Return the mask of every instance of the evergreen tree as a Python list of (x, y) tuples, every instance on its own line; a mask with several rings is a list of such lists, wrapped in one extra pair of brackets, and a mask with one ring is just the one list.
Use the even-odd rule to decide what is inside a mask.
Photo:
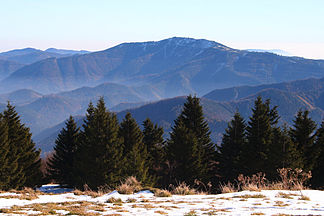
[(246, 124), (244, 120), (241, 116), (237, 111), (234, 115), (234, 117), (229, 124), (223, 135), (222, 143), (219, 149), (220, 157), (219, 155), (220, 169), (220, 173), (222, 177), (222, 180), (227, 181), (232, 181), (237, 178), (240, 173), (242, 173), (241, 154), (243, 149), (246, 144)]
[(48, 164), (48, 174), (49, 172), (48, 178), (54, 180), (58, 183), (63, 184), (70, 186), (74, 186), (74, 162), (76, 150), (78, 145), (79, 137), (79, 129), (76, 124), (72, 116), (66, 121), (65, 126), (60, 132), (55, 142), (54, 152), (53, 156), (49, 159)]
[(9, 182), (10, 178), (10, 177), (8, 174), (8, 170), (11, 169), (10, 163), (9, 165), (8, 162), (9, 144), (8, 137), (8, 128), (7, 124), (3, 118), (1, 114), (0, 115), (0, 190), (4, 190), (8, 189), (7, 186)]
[(123, 148), (121, 140), (118, 136), (119, 125), (115, 114), (107, 111), (104, 100), (101, 96), (96, 107), (94, 107), (91, 102), (87, 110), (86, 118), (83, 125), (83, 129), (80, 134), (80, 140), (76, 155), (75, 164), (76, 186), (80, 188), (86, 184), (92, 189), (98, 189), (98, 187), (103, 185), (114, 186), (119, 182), (122, 177), (122, 168), (124, 162), (122, 158)]
[(250, 175), (259, 172), (263, 172), (269, 174), (275, 172), (276, 168), (272, 167), (273, 163), (270, 152), (273, 151), (277, 151), (278, 146), (273, 145), (273, 133), (274, 128), (277, 123), (279, 118), (276, 106), (270, 109), (270, 101), (266, 100), (264, 104), (262, 99), (259, 95), (255, 101), (254, 107), (251, 112), (253, 112), (247, 127), (247, 143), (242, 153), (242, 162), (244, 169), (244, 174)]
[(303, 171), (308, 171), (312, 170), (316, 158), (316, 154), (314, 146), (316, 136), (315, 132), (314, 132), (316, 128), (316, 124), (309, 116), (309, 111), (305, 110), (306, 111), (299, 111), (296, 116), (294, 121), (293, 127), (291, 128), (289, 133), (292, 141), (296, 146), (297, 149), (301, 155), (303, 160), (303, 167), (299, 167), (305, 170)]
[(171, 164), (170, 177), (170, 182), (174, 184), (175, 183), (184, 181), (189, 184), (193, 185), (195, 178), (200, 180), (205, 177), (204, 175), (207, 169), (208, 168), (206, 164), (203, 164), (203, 150), (199, 149), (198, 142), (197, 138), (193, 132), (184, 125), (182, 121), (179, 121), (172, 129), (168, 146), (168, 154), (169, 160)]
[[(159, 180), (160, 182), (163, 175), (163, 168), (165, 160), (164, 145), (164, 141), (163, 136), (164, 132), (162, 127), (158, 127), (157, 123), (154, 125), (148, 117), (143, 123), (143, 128), (144, 126), (143, 133), (143, 142), (147, 149), (148, 153), (147, 165), (148, 167), (148, 172), (152, 179), (152, 183), (157, 184)], [(160, 184), (161, 186), (161, 181)]]
[(272, 142), (276, 144), (277, 142), (277, 151), (271, 151), (274, 163), (275, 168), (280, 168), (282, 167), (296, 169), (294, 168), (299, 168), (303, 166), (303, 161), (302, 157), (300, 153), (297, 149), (297, 146), (292, 141), (289, 135), (289, 130), (287, 124), (283, 125), (283, 129), (278, 128), (277, 127), (275, 132), (274, 133), (273, 140)]
[(315, 147), (317, 155), (316, 158), (316, 162), (314, 165), (312, 181), (312, 184), (313, 186), (323, 188), (324, 186), (324, 122), (323, 120), (319, 129), (318, 129), (316, 134), (317, 134), (315, 143)]
[(124, 145), (124, 151), (123, 156), (127, 159), (125, 167), (126, 169), (126, 176), (135, 176), (140, 181), (145, 184), (152, 184), (152, 180), (149, 175), (148, 170), (148, 163), (147, 165), (148, 156), (147, 149), (143, 141), (143, 134), (135, 120), (128, 112), (120, 125), (120, 129), (119, 133), (120, 137), (122, 137)]
[[(173, 172), (174, 178), (171, 174), (171, 179), (181, 181), (185, 181), (188, 183), (193, 184), (193, 179), (197, 179), (206, 183), (215, 175), (215, 171), (216, 149), (210, 138), (210, 133), (208, 125), (204, 118), (202, 109), (199, 98), (189, 95), (181, 113), (175, 121), (175, 125), (173, 126), (168, 145), (168, 152), (170, 163), (174, 166), (172, 174)], [(184, 164), (191, 160), (190, 168), (188, 168), (189, 165)], [(189, 177), (188, 173), (191, 173)]]
[(32, 134), (29, 132), (29, 128), (25, 127), (25, 125), (20, 122), (20, 118), (12, 105), (8, 102), (7, 108), (3, 111), (3, 116), (7, 123), (8, 127), (9, 152), (8, 156), (8, 160), (10, 164), (14, 164), (18, 163), (18, 167), (13, 167), (13, 169), (9, 170), (10, 180), (8, 187), (13, 189), (20, 188), (24, 186), (31, 187), (41, 183), (42, 175), (40, 169), (41, 162), (40, 155), (40, 150), (35, 150), (35, 144), (31, 138)]

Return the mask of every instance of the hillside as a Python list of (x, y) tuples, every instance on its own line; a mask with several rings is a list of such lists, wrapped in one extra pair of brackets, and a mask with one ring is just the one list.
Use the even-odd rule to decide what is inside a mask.
[[(95, 103), (102, 95), (104, 98), (107, 106), (110, 108), (114, 107), (113, 110), (119, 110), (130, 107), (137, 107), (151, 101), (155, 101), (161, 99), (158, 94), (152, 88), (143, 86), (141, 87), (129, 87), (122, 85), (110, 83), (105, 83), (95, 87), (84, 87), (71, 91), (63, 92), (56, 94), (43, 95), (32, 90), (22, 89), (6, 94), (0, 95), (0, 103), (6, 104), (8, 100), (14, 105), (21, 116), (24, 123), (31, 128), (31, 132), (35, 135), (45, 129), (60, 123), (71, 115), (84, 115), (90, 101)], [(0, 112), (4, 109), (0, 107)]]
[(5, 52), (0, 53), (0, 59), (4, 59), (9, 61), (13, 61), (18, 63), (27, 65), (30, 64), (49, 58), (58, 58), (70, 56), (78, 54), (83, 54), (90, 53), (87, 51), (82, 51), (66, 50), (60, 49), (50, 48), (44, 51), (38, 49), (30, 48), (26, 48), (22, 49), (18, 49), (12, 50)]
[(195, 92), (201, 95), (217, 88), (222, 88), (240, 85), (252, 85), (278, 82), (315, 77), (319, 78), (324, 76), (324, 61), (282, 56), (270, 53), (251, 52), (233, 49), (213, 41), (199, 40), (188, 38), (172, 38), (155, 42), (131, 43), (125, 43), (103, 51), (62, 58), (49, 58), (24, 67), (11, 74), (8, 78), (0, 83), (2, 92), (15, 90), (21, 88), (28, 88), (43, 93), (50, 93), (78, 88), (84, 86), (94, 86), (106, 82), (111, 82), (125, 84), (129, 86), (154, 86), (163, 98), (189, 94)]
[(17, 106), (26, 104), (31, 103), (38, 99), (42, 97), (43, 96), (39, 93), (32, 90), (22, 89), (10, 93), (4, 94), (0, 94), (0, 103), (7, 103), (7, 101), (9, 101), (13, 103)]
[(1, 80), (7, 77), (12, 73), (18, 69), (24, 66), (25, 65), (16, 62), (10, 61), (3, 59), (0, 56), (0, 80)]
[[(238, 91), (240, 96), (235, 100), (228, 99), (228, 101), (222, 101), (221, 96), (218, 101), (216, 97), (208, 96), (201, 98), (201, 102), (204, 112), (212, 133), (211, 135), (214, 142), (220, 143), (222, 134), (227, 126), (227, 122), (231, 119), (237, 109), (247, 121), (251, 113), (251, 109), (254, 105), (255, 98), (260, 95), (265, 99), (270, 98), (272, 106), (277, 105), (279, 114), (281, 117), (280, 124), (286, 123), (291, 124), (294, 117), (299, 109), (306, 109), (310, 110), (310, 115), (319, 125), (324, 117), (324, 110), (320, 103), (323, 93), (320, 86), (322, 79), (311, 79), (273, 85), (272, 88), (261, 86), (248, 87), (248, 86), (242, 87), (242, 91)], [(148, 117), (154, 122), (164, 127), (167, 136), (170, 131), (174, 121), (181, 111), (183, 103), (185, 102), (185, 97), (177, 97), (166, 99), (123, 111), (116, 114), (121, 122), (127, 112), (130, 112), (140, 125)], [(54, 143), (53, 141), (64, 124), (62, 122), (59, 127), (54, 127), (47, 130), (46, 133), (42, 133), (41, 139), (36, 136), (36, 141), (39, 146), (49, 151)], [(217, 90), (212, 92), (219, 92), (214, 95), (220, 95), (224, 94), (228, 91), (228, 95), (233, 94), (233, 89), (225, 89), (223, 90)], [(79, 125), (82, 125), (82, 120), (80, 120)], [(237, 87), (239, 90), (241, 87)], [(293, 88), (295, 85), (296, 89)]]

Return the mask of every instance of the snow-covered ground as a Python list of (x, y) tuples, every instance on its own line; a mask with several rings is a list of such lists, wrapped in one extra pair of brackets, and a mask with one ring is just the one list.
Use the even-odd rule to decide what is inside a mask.
[[(190, 195), (184, 196), (178, 195), (174, 195), (170, 197), (155, 197), (153, 193), (146, 191), (131, 195), (122, 195), (115, 191), (109, 194), (94, 198), (86, 195), (76, 195), (72, 192), (67, 192), (60, 194), (41, 194), (37, 197), (32, 199), (23, 197), (23, 194), (15, 193), (0, 193), (0, 215), (35, 215), (39, 214), (48, 215), (150, 215), (186, 215), (190, 216), (197, 215), (324, 215), (324, 191), (311, 190), (293, 191), (265, 190), (266, 191), (255, 192), (245, 191), (241, 192), (213, 195)], [(52, 192), (49, 187), (45, 191)], [(58, 190), (56, 186), (51, 189)], [(42, 188), (43, 192), (46, 189)]]

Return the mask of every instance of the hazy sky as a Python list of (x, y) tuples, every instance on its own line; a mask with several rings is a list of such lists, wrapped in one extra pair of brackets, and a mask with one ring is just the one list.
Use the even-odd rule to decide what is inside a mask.
[(129, 42), (155, 40), (159, 40), (175, 36), (184, 37), (202, 38), (216, 41), (231, 47), (241, 49), (253, 48), (268, 49), (282, 49), (293, 54), (310, 58), (324, 58), (324, 0), (175, 0), (29, 0), (0, 0), (0, 52), (16, 48), (32, 47), (43, 49), (51, 47), (71, 49), (102, 50), (123, 42)]

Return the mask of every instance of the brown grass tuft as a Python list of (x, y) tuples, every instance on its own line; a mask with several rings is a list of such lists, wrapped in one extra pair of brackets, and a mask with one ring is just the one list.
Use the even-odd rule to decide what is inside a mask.
[(184, 182), (181, 183), (176, 187), (172, 185), (169, 186), (173, 188), (171, 192), (171, 193), (175, 195), (193, 195), (197, 194), (197, 191), (189, 186)]
[(172, 195), (170, 191), (169, 193), (169, 191), (164, 189), (160, 190), (159, 189), (155, 191), (154, 194), (156, 197), (171, 197)]
[(133, 194), (135, 192), (139, 192), (143, 188), (141, 184), (136, 178), (137, 177), (130, 176), (132, 177), (128, 177), (121, 185), (117, 187), (117, 191), (121, 194)]
[(219, 187), (220, 187), (221, 193), (230, 193), (237, 192), (237, 190), (233, 184), (229, 182), (226, 184), (220, 184)]

